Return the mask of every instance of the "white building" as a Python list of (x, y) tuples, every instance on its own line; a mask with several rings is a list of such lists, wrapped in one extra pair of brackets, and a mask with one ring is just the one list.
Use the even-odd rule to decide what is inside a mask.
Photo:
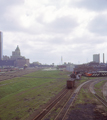
[(94, 54), (93, 57), (93, 62), (100, 63), (100, 54)]

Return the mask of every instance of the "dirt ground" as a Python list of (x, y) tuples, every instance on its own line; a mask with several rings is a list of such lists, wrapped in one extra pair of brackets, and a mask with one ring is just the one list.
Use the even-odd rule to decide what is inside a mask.
[[(74, 107), (73, 105), (71, 108), (71, 109), (68, 114), (66, 120), (107, 120), (107, 111), (105, 111), (104, 106), (99, 103), (100, 104), (96, 103), (92, 102), (94, 103), (87, 103), (86, 101), (90, 102), (89, 101), (87, 98), (85, 100), (84, 98), (85, 104), (78, 104)], [(86, 84), (83, 86), (84, 91), (85, 89), (86, 91), (89, 87), (89, 85), (90, 83)], [(95, 101), (97, 101), (96, 99)]]
[[(74, 108), (74, 106), (71, 107), (71, 111), (69, 111), (65, 120), (107, 120), (107, 112), (106, 114), (107, 111), (105, 111), (103, 105), (95, 103), (87, 103), (87, 102), (84, 104), (77, 104)], [(83, 88), (85, 89), (83, 90), (88, 89), (89, 85), (90, 84), (86, 84)], [(52, 120), (52, 119), (48, 117), (47, 119), (43, 119), (46, 120)], [(55, 99), (58, 95), (53, 98)], [(88, 102), (90, 101), (86, 99), (85, 101), (89, 101)], [(76, 82), (76, 86), (77, 84), (79, 82)]]
[(107, 117), (105, 113), (102, 109), (98, 109), (98, 106), (95, 104), (80, 104), (76, 105), (74, 109), (70, 112), (69, 112), (68, 116), (66, 120), (107, 120)]

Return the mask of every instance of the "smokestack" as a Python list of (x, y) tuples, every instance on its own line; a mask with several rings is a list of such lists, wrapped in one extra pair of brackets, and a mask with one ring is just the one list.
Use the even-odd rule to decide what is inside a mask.
[(105, 63), (105, 61), (104, 58), (105, 60), (104, 56), (104, 52), (103, 54), (103, 63)]

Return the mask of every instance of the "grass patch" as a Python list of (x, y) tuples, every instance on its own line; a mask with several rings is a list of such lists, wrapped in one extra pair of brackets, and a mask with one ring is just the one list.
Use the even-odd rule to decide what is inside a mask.
[(75, 102), (74, 101), (74, 106), (78, 104), (91, 103), (93, 103), (93, 96), (87, 89), (81, 88), (80, 92), (79, 93)]
[(76, 80), (77, 85), (75, 86), (77, 87), (84, 82), (88, 81), (89, 80), (91, 79), (88, 77), (84, 77), (83, 75), (80, 80)]
[[(44, 77), (57, 78), (63, 78), (61, 77), (65, 78), (67, 77), (65, 76), (69, 73), (65, 71), (53, 70), (55, 71), (45, 71), (40, 70), (40, 71), (35, 72), (37, 73), (34, 72), (23, 76), (34, 77)], [(62, 75), (63, 76), (61, 76), (61, 75)]]
[[(0, 87), (0, 118), (3, 120), (14, 120), (19, 119), (26, 120), (26, 116), (27, 117), (35, 111), (41, 108), (39, 107), (45, 104), (53, 97), (63, 89), (66, 85), (66, 81), (68, 78), (68, 76), (67, 76), (69, 73), (65, 71), (59, 71), (55, 70), (57, 71), (37, 71), (24, 76), (26, 76), (27, 77), (19, 77), (15, 78), (5, 81), (0, 82), (0, 84), (4, 86), (1, 86)], [(32, 77), (40, 77), (38, 78), (31, 78)], [(30, 78), (28, 77), (27, 76), (31, 76)], [(6, 84), (4, 85), (2, 84)], [(42, 78), (43, 77), (45, 78)], [(60, 78), (62, 79), (59, 79)]]

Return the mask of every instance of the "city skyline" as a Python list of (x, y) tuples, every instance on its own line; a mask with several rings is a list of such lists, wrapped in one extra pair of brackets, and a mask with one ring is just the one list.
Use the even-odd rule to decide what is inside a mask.
[[(6, 61), (6, 59), (9, 60), (20, 58), (24, 58), (25, 60), (25, 57), (23, 56), (21, 56), (20, 50), (18, 44), (17, 46), (15, 50), (16, 51), (12, 51), (12, 56), (4, 55), (3, 54), (3, 36), (1, 30), (0, 33), (0, 60), (3, 60), (4, 57)], [(93, 62), (102, 63), (107, 63), (107, 61), (105, 62), (105, 55), (103, 52), (103, 56), (102, 61), (104, 62), (101, 62), (101, 60), (100, 53), (98, 54), (93, 54), (93, 60), (92, 61), (88, 61), (85, 63)], [(60, 65), (66, 63), (66, 61), (64, 61), (64, 63), (63, 62), (63, 56), (61, 56), (61, 61), (59, 62), (59, 66)], [(80, 61), (78, 61), (78, 64), (80, 64)], [(35, 62), (34, 60), (32, 63)], [(70, 62), (68, 62), (68, 63), (72, 63)], [(40, 61), (35, 61), (38, 62)], [(52, 64), (53, 64), (53, 63), (52, 62)], [(84, 63), (83, 62), (83, 64), (84, 64)]]
[(61, 61), (61, 56), (63, 56), (63, 62), (70, 62), (76, 64), (80, 63), (80, 64), (89, 62), (93, 60), (93, 54), (101, 53), (101, 62), (103, 62), (103, 53), (105, 53), (105, 63), (106, 61), (107, 51), (106, 47), (107, 43), (106, 27), (107, 21), (107, 6), (106, 8), (107, 1), (103, 0), (91, 1), (93, 0), (69, 0), (65, 1), (63, 0), (55, 1), (45, 0), (47, 1), (39, 0), (32, 0), (32, 3), (30, 0), (24, 1), (26, 0), (15, 0), (17, 1), (9, 0), (11, 1), (5, 0), (4, 1), (0, 1), (1, 13), (0, 25), (0, 29), (3, 33), (3, 55), (11, 56), (11, 52), (16, 48), (16, 45), (19, 45), (21, 50), (22, 56), (25, 56), (30, 59), (30, 62), (38, 61), (43, 64), (53, 64), (51, 63), (59, 64)]

